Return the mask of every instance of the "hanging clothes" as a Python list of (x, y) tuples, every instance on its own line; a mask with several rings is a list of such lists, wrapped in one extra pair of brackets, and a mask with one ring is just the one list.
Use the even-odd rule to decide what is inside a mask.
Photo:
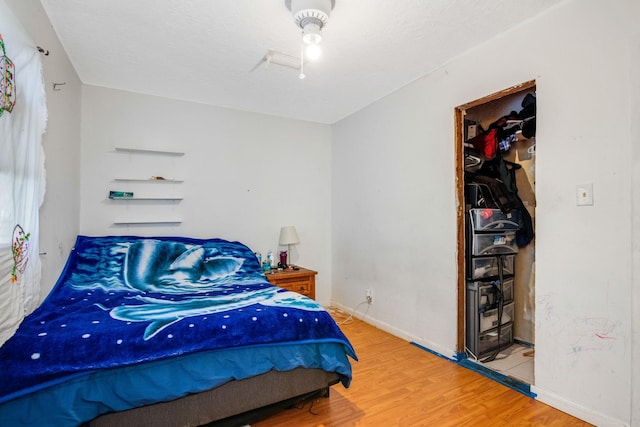
[(497, 129), (492, 129), (487, 132), (484, 132), (469, 140), (468, 143), (472, 144), (474, 148), (480, 152), (487, 160), (491, 160), (496, 156), (498, 149)]
[(516, 111), (511, 111), (509, 114), (502, 117), (490, 124), (489, 128), (467, 142), (471, 144), (489, 160), (494, 159), (499, 152), (505, 152), (509, 151), (512, 145), (517, 142), (516, 132), (520, 130), (524, 123), (524, 121)]
[(502, 156), (498, 156), (491, 161), (485, 162), (479, 173), (485, 176), (496, 179), (503, 183), (514, 205), (513, 208), (520, 209), (520, 227), (516, 233), (516, 243), (518, 247), (525, 247), (534, 239), (534, 230), (533, 221), (527, 209), (518, 194), (516, 178), (516, 170), (522, 168), (518, 164), (506, 161)]
[(500, 209), (502, 212), (507, 213), (519, 207), (519, 202), (513, 194), (503, 182), (499, 179), (481, 174), (468, 173), (465, 177), (465, 182), (470, 183), (481, 184), (489, 189), (490, 197), (484, 196), (485, 204), (483, 207), (495, 209)]
[(531, 138), (535, 136), (536, 130), (536, 96), (533, 94), (527, 94), (524, 98), (521, 104), (523, 108), (519, 113), (523, 120), (522, 129), (522, 133), (525, 138)]

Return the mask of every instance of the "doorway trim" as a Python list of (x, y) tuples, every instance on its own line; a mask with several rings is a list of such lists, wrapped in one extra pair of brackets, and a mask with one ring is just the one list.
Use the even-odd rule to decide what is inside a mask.
[(464, 118), (468, 109), (491, 102), (509, 95), (535, 87), (537, 81), (531, 80), (459, 106), (454, 109), (455, 155), (456, 185), (456, 206), (457, 228), (457, 263), (458, 267), (457, 274), (457, 353), (465, 353), (465, 297), (466, 293), (465, 254), (466, 241), (465, 236), (465, 214), (464, 191)]

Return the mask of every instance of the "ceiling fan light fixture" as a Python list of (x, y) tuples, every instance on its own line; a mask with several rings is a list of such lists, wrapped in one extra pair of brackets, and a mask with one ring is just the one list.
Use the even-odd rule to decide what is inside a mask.
[(330, 14), (335, 5), (335, 0), (285, 0), (285, 5), (292, 13), (295, 21), (298, 26), (303, 27), (300, 23), (305, 17), (315, 17), (321, 20), (323, 26), (327, 23)]
[[(331, 11), (335, 5), (335, 0), (285, 0), (285, 5), (292, 13), (296, 25), (303, 30), (303, 39), (306, 35), (309, 41), (305, 40), (306, 43), (312, 43), (318, 36), (321, 40), (322, 35), (321, 30), (327, 24)], [(319, 40), (314, 42), (319, 43)]]
[(321, 29), (323, 24), (318, 20), (314, 19), (313, 20), (307, 18), (307, 22), (303, 25), (302, 30), (303, 28), (302, 38), (305, 43), (310, 45), (313, 44), (319, 44), (322, 40), (322, 33)]
[(318, 44), (308, 44), (304, 50), (306, 58), (311, 61), (314, 61), (320, 58), (322, 51), (322, 50)]
[(300, 66), (301, 72), (299, 76), (303, 80), (304, 74), (303, 70), (304, 64), (303, 56), (312, 61), (318, 59), (322, 53), (319, 44), (322, 40), (322, 29), (327, 23), (331, 12), (335, 5), (335, 0), (285, 0), (285, 5), (291, 12), (293, 16), (295, 24), (302, 30), (302, 39), (303, 45), (301, 48)]

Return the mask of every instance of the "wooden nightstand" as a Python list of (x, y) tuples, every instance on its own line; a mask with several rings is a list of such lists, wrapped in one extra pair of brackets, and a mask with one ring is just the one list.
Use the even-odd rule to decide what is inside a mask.
[(299, 270), (271, 270), (264, 273), (270, 283), (276, 286), (305, 295), (312, 299), (315, 299), (315, 279), (316, 271), (311, 270), (299, 267)]

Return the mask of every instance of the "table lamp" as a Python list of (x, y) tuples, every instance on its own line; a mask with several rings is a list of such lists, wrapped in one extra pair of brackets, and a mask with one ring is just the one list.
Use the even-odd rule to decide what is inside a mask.
[(292, 244), (299, 244), (299, 238), (295, 226), (286, 226), (281, 228), (280, 232), (279, 243), (280, 245), (284, 246), (286, 245), (288, 249), (287, 252), (287, 264), (292, 266), (290, 254), (291, 254), (290, 248)]

